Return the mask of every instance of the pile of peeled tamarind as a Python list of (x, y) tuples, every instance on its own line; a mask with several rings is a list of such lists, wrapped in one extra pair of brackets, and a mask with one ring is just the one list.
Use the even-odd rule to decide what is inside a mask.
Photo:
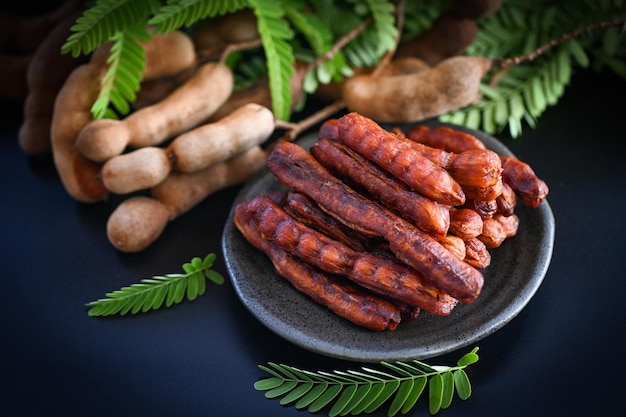
[[(112, 202), (111, 195), (121, 196), (106, 225), (107, 236), (113, 246), (122, 252), (139, 252), (158, 239), (169, 222), (187, 212), (216, 191), (245, 182), (266, 165), (271, 148), (269, 142), (279, 125), (273, 114), (267, 77), (246, 88), (235, 90), (235, 78), (222, 53), (230, 46), (259, 40), (254, 13), (247, 9), (198, 24), (192, 31), (175, 30), (166, 34), (156, 34), (142, 44), (146, 57), (141, 87), (128, 115), (120, 119), (95, 119), (90, 111), (100, 91), (108, 68), (111, 44), (104, 43), (88, 56), (77, 57), (59, 53), (84, 5), (84, 1), (68, 0), (48, 17), (46, 32), (30, 50), (27, 63), (14, 72), (15, 86), (23, 85), (21, 92), (10, 92), (11, 98), (24, 99), (24, 117), (18, 136), (19, 145), (26, 154), (36, 156), (51, 154), (62, 184), (69, 195), (80, 203)], [(378, 70), (359, 70), (339, 83), (323, 84), (315, 94), (322, 100), (340, 100), (347, 109), (381, 122), (414, 122), (427, 119), (472, 104), (479, 96), (478, 84), (493, 64), (490, 59), (462, 54), (476, 36), (478, 20), (491, 14), (499, 8), (501, 0), (450, 0), (448, 9), (423, 33), (398, 45), (392, 59)], [(298, 103), (304, 94), (302, 64), (297, 61), (292, 83), (293, 102)]]

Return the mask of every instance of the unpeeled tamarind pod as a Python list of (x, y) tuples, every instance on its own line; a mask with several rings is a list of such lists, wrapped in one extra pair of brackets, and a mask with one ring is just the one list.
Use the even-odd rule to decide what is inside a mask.
[(150, 196), (133, 196), (124, 201), (116, 208), (107, 221), (107, 235), (111, 244), (117, 249), (123, 252), (138, 252), (145, 249), (160, 237), (169, 222), (184, 213), (190, 210), (211, 194), (225, 188), (242, 182), (248, 179), (265, 165), (266, 157), (266, 152), (257, 146), (226, 161), (214, 165), (204, 170), (191, 174), (186, 174), (177, 172), (173, 173), (164, 181), (156, 187), (152, 188)]
[(247, 103), (237, 109), (216, 122), (205, 124), (184, 133), (175, 138), (165, 150), (173, 161), (174, 168), (183, 172), (194, 172), (205, 168), (215, 163), (223, 161), (264, 142), (268, 139), (275, 129), (273, 112), (266, 107), (255, 103)]
[(186, 212), (212, 193), (227, 187), (244, 182), (266, 165), (267, 153), (259, 146), (254, 146), (248, 150), (235, 156), (228, 160), (210, 166), (202, 170), (192, 173), (173, 172), (162, 182), (151, 189), (151, 195), (167, 206), (171, 220)]
[(67, 192), (75, 199), (82, 202), (94, 202), (103, 200), (108, 195), (108, 191), (103, 185), (99, 178), (101, 165), (85, 158), (77, 150), (75, 146), (77, 136), (80, 130), (92, 120), (91, 107), (99, 93), (100, 81), (104, 75), (105, 71), (103, 67), (90, 64), (84, 64), (74, 69), (58, 93), (55, 101), (50, 131), (50, 136), (53, 159), (56, 169)]
[(205, 124), (184, 133), (174, 139), (168, 147), (147, 146), (110, 158), (103, 164), (101, 176), (105, 187), (114, 193), (125, 194), (159, 185), (174, 169), (183, 172), (197, 172), (211, 165), (221, 162), (264, 142), (272, 133), (274, 129), (273, 113), (265, 107), (249, 103), (217, 122)]
[(56, 95), (73, 69), (86, 62), (88, 58), (83, 55), (75, 57), (70, 54), (61, 54), (59, 50), (71, 32), (70, 27), (74, 23), (78, 13), (70, 15), (60, 22), (41, 43), (35, 51), (26, 73), (27, 93), (24, 105), (23, 120), (18, 133), (18, 144), (27, 155), (40, 155), (51, 152), (50, 133), (50, 127)]
[(103, 119), (93, 121), (80, 132), (76, 145), (80, 153), (93, 161), (102, 162), (123, 152), (127, 146), (134, 147), (152, 146), (160, 144), (169, 138), (197, 126), (205, 120), (224, 103), (232, 92), (234, 81), (232, 71), (223, 63), (210, 62), (201, 66), (187, 81), (158, 103), (138, 110), (122, 120)]
[(345, 81), (342, 92), (343, 98), (348, 109), (381, 122), (412, 122), (434, 117), (471, 104), (480, 98), (479, 87), (481, 79), (492, 66), (492, 61), (488, 58), (476, 56), (457, 56), (446, 59), (432, 68), (414, 74), (390, 76), (357, 75)]
[(399, 45), (397, 51), (396, 55), (401, 57), (406, 56), (412, 56), (422, 59), (430, 65), (436, 65), (440, 62), (450, 57), (459, 55), (464, 52), (469, 45), (475, 40), (478, 33), (478, 25), (476, 20), (451, 12), (445, 11), (434, 21), (430, 28), (413, 38)]
[(110, 158), (102, 165), (101, 174), (102, 181), (105, 187), (110, 191), (117, 194), (127, 194), (132, 192), (150, 188), (158, 184), (166, 178), (171, 173), (171, 163), (166, 153), (162, 148), (149, 146), (137, 149), (133, 151)]

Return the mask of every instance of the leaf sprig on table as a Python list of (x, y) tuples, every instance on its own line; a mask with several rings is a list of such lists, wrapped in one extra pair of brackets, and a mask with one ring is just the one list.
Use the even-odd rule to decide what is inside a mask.
[(254, 387), (260, 391), (264, 391), (267, 398), (280, 398), (280, 404), (284, 406), (293, 406), (298, 409), (316, 413), (329, 406), (329, 417), (371, 413), (390, 402), (387, 415), (391, 417), (400, 413), (405, 414), (413, 408), (423, 393), (427, 392), (429, 413), (435, 414), (451, 405), (455, 392), (460, 399), (465, 400), (471, 396), (472, 388), (465, 368), (478, 361), (478, 346), (460, 358), (455, 366), (433, 366), (417, 360), (390, 362), (380, 362), (381, 370), (362, 366), (361, 370), (335, 371), (331, 372), (302, 370), (291, 366), (270, 362), (259, 367), (272, 376), (255, 382)]
[(172, 306), (180, 303), (186, 299), (191, 301), (204, 294), (206, 290), (206, 279), (220, 286), (225, 281), (221, 274), (212, 269), (216, 256), (212, 252), (203, 259), (196, 257), (182, 266), (184, 273), (169, 274), (161, 276), (155, 276), (149, 279), (143, 279), (137, 283), (106, 294), (106, 298), (99, 299), (86, 304), (89, 316), (102, 316), (135, 314)]

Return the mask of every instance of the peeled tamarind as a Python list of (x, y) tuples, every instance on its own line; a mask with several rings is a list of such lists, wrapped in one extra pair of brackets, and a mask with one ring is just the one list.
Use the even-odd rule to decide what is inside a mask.
[(229, 67), (222, 63), (210, 62), (201, 66), (187, 81), (158, 103), (138, 110), (122, 120), (102, 119), (93, 121), (80, 132), (76, 145), (80, 153), (93, 161), (102, 162), (123, 152), (127, 146), (134, 147), (154, 146), (162, 143), (167, 139), (199, 125), (221, 106), (231, 94), (234, 84), (233, 75)]
[(345, 81), (342, 92), (344, 100), (349, 111), (356, 112), (380, 122), (407, 122), (418, 121), (433, 117), (470, 105), (480, 97), (479, 89), (481, 78), (488, 72), (493, 62), (488, 58), (476, 56), (456, 56), (447, 59), (432, 68), (412, 74), (392, 76), (357, 75)]

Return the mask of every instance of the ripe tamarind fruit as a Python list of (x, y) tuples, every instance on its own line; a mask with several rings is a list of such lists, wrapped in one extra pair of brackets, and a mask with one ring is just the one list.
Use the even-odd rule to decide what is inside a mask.
[(129, 146), (137, 148), (157, 145), (172, 137), (198, 125), (205, 120), (224, 103), (231, 93), (234, 85), (233, 75), (229, 67), (222, 63), (210, 62), (201, 66), (187, 81), (158, 103), (138, 110), (121, 120), (105, 119), (95, 120), (81, 130), (76, 143), (78, 151), (87, 158), (97, 162), (103, 162), (112, 157), (120, 154)]
[(349, 111), (356, 112), (380, 122), (408, 122), (424, 120), (471, 104), (480, 98), (479, 87), (481, 79), (492, 67), (492, 60), (478, 56), (456, 56), (447, 59), (432, 68), (413, 74), (389, 76), (358, 75), (346, 80), (343, 87), (343, 98)]

